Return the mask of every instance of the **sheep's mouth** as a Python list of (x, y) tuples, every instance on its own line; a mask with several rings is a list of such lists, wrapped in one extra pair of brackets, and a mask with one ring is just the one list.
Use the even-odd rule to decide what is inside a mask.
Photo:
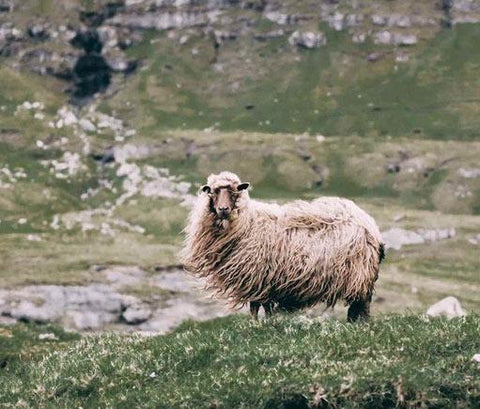
[(229, 218), (231, 213), (230, 211), (219, 211), (221, 210), (217, 211), (217, 215), (220, 220), (225, 220)]

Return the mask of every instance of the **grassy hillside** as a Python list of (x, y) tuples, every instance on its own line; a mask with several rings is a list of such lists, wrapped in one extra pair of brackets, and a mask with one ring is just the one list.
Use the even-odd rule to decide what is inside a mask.
[[(80, 341), (69, 340), (70, 346), (66, 348), (53, 341), (43, 341), (50, 344), (50, 353), (41, 357), (28, 356), (8, 362), (0, 372), (0, 406), (5, 407), (48, 408), (130, 408), (363, 408), (478, 408), (480, 404), (480, 364), (471, 359), (480, 349), (478, 330), (480, 319), (479, 315), (450, 321), (438, 319), (429, 321), (421, 317), (380, 317), (365, 325), (352, 325), (337, 321), (317, 322), (296, 315), (255, 322), (241, 316), (233, 316), (204, 323), (187, 323), (172, 334), (150, 338), (114, 335), (87, 336)], [(16, 336), (15, 330), (3, 329), (0, 338), (4, 344), (6, 336)]]
[[(143, 59), (145, 65), (138, 77), (128, 83), (106, 105), (135, 122), (146, 135), (159, 128), (204, 128), (214, 126), (220, 129), (271, 132), (319, 132), (326, 135), (411, 136), (439, 139), (474, 139), (478, 134), (478, 110), (480, 102), (480, 82), (476, 74), (480, 67), (480, 53), (476, 45), (480, 39), (480, 24), (464, 24), (441, 32), (412, 48), (376, 45), (370, 40), (363, 44), (354, 44), (347, 32), (336, 32), (326, 27), (319, 27), (327, 33), (328, 45), (318, 50), (292, 50), (288, 43), (288, 31), (284, 36), (263, 43), (247, 37), (223, 43), (216, 58), (209, 37), (193, 34), (185, 45), (178, 45), (178, 39), (154, 32), (146, 36), (143, 43), (129, 50), (129, 56)], [(409, 62), (397, 62), (397, 55), (408, 55)], [(368, 61), (373, 54), (376, 61)]]

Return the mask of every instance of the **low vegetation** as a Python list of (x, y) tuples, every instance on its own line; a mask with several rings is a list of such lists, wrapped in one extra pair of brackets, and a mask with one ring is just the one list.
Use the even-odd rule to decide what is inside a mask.
[[(71, 340), (68, 348), (52, 343), (48, 354), (40, 354), (32, 359), (28, 356), (6, 364), (0, 371), (0, 406), (7, 408), (97, 408), (102, 407), (125, 408), (356, 408), (478, 408), (480, 404), (480, 363), (471, 359), (480, 351), (478, 335), (480, 316), (474, 315), (449, 321), (441, 319), (430, 320), (417, 316), (381, 316), (366, 324), (354, 325), (335, 320), (319, 321), (297, 315), (277, 317), (257, 323), (244, 316), (235, 315), (202, 323), (188, 322), (171, 334), (151, 338), (108, 334), (83, 337), (81, 341)], [(5, 328), (0, 333), (0, 339), (5, 342)]]

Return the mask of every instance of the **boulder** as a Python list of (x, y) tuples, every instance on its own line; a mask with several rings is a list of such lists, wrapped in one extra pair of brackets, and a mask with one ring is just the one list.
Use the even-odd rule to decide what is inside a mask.
[(427, 316), (434, 317), (444, 316), (450, 319), (457, 317), (461, 317), (466, 315), (466, 313), (461, 306), (459, 300), (455, 297), (449, 296), (430, 306), (426, 312)]

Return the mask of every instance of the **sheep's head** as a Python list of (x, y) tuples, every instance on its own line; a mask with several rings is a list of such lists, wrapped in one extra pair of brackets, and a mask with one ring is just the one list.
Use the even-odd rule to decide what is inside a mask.
[(230, 218), (232, 214), (238, 210), (238, 199), (243, 195), (248, 195), (247, 190), (250, 185), (249, 183), (242, 183), (236, 174), (229, 172), (222, 172), (217, 175), (212, 174), (208, 177), (207, 182), (201, 189), (204, 193), (208, 195), (210, 199), (209, 203), (210, 211), (216, 215), (220, 220), (226, 220)]

